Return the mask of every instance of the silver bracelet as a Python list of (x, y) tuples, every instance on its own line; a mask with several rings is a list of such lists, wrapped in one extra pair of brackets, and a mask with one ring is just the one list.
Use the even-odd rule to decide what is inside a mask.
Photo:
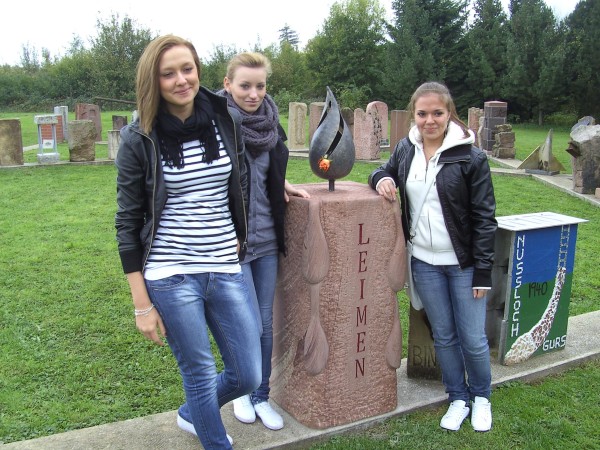
[(154, 307), (154, 306), (152, 303), (151, 306), (145, 309), (139, 310), (135, 309), (134, 312), (135, 316), (147, 316)]

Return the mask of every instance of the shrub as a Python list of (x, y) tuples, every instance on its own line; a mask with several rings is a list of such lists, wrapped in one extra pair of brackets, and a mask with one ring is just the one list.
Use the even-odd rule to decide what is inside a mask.
[(558, 126), (571, 127), (577, 123), (578, 119), (575, 113), (558, 112), (547, 115), (544, 120), (545, 124), (554, 126)]
[(288, 91), (287, 89), (283, 88), (276, 94), (274, 94), (273, 98), (275, 102), (278, 107), (280, 113), (285, 114), (289, 113), (289, 102), (300, 102), (300, 96), (293, 92)]

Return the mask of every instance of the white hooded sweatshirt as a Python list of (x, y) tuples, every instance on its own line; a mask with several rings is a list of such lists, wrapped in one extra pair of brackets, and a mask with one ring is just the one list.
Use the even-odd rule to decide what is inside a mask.
[[(415, 229), (416, 233), (412, 240), (412, 255), (418, 259), (432, 265), (457, 265), (458, 263), (444, 220), (435, 180), (428, 192)], [(469, 129), (469, 136), (465, 138), (463, 130), (451, 120), (448, 127), (448, 131), (441, 146), (427, 164), (423, 148), (422, 137), (417, 127), (413, 126), (409, 132), (409, 139), (415, 146), (415, 154), (410, 167), (406, 187), (406, 191), (410, 205), (411, 227), (414, 227), (418, 207), (429, 177), (435, 177), (443, 165), (438, 164), (439, 158), (442, 152), (455, 146), (474, 143), (474, 134)]]

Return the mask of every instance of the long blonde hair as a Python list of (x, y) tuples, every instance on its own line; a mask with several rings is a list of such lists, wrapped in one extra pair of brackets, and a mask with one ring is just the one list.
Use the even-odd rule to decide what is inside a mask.
[(230, 81), (234, 79), (235, 73), (239, 67), (256, 68), (263, 68), (266, 70), (268, 78), (272, 73), (271, 61), (263, 54), (256, 52), (244, 52), (236, 55), (229, 61), (226, 72), (226, 76)]
[(441, 83), (432, 81), (429, 82), (426, 82), (419, 86), (412, 95), (407, 108), (412, 118), (414, 118), (415, 114), (415, 104), (418, 99), (424, 95), (433, 94), (438, 95), (450, 113), (450, 120), (460, 126), (464, 133), (464, 137), (469, 137), (469, 128), (458, 116), (454, 102), (450, 93), (447, 87)]
[(201, 64), (200, 59), (196, 50), (192, 43), (187, 40), (171, 34), (158, 37), (149, 43), (142, 54), (137, 64), (136, 87), (136, 101), (141, 130), (146, 133), (151, 133), (162, 99), (160, 89), (159, 70), (161, 57), (168, 50), (176, 46), (185, 46), (191, 51), (197, 70), (199, 78), (201, 73)]

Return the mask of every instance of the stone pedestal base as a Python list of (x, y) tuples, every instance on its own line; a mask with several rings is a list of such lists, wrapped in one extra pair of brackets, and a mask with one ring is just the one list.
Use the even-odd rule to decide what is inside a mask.
[(311, 195), (311, 199), (291, 198), (286, 214), (287, 257), (281, 257), (274, 311), (274, 342), (271, 396), (274, 401), (301, 423), (309, 427), (322, 429), (352, 422), (391, 411), (397, 407), (396, 369), (400, 366), (402, 341), (396, 292), (404, 287), (406, 264), (405, 248), (398, 202), (389, 203), (365, 184), (337, 181), (333, 192), (329, 192), (327, 183), (302, 185)]

